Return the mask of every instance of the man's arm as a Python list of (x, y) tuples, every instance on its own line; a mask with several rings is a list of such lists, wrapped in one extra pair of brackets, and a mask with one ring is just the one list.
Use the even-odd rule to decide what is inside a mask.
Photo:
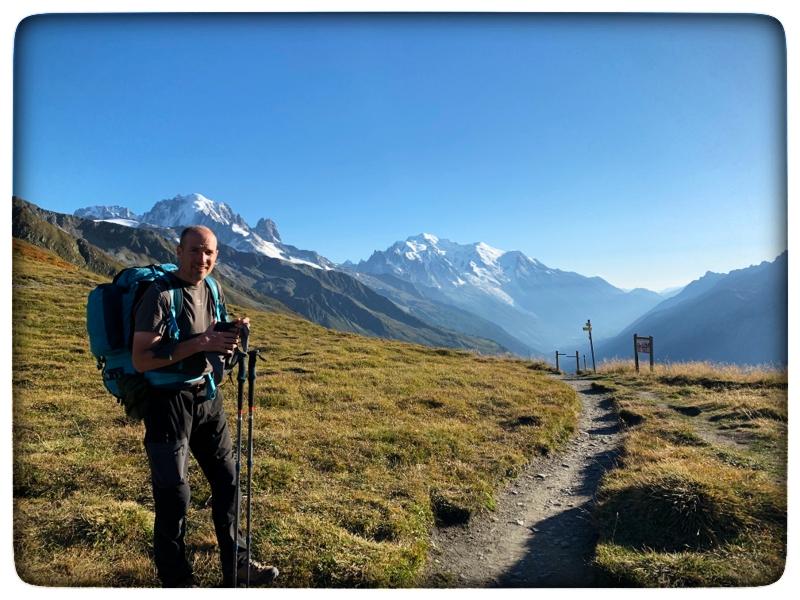
[(224, 332), (214, 330), (214, 323), (203, 333), (174, 345), (171, 355), (167, 357), (162, 357), (162, 352), (155, 352), (163, 336), (154, 332), (144, 331), (136, 331), (133, 338), (132, 353), (132, 361), (134, 369), (139, 372), (143, 372), (164, 367), (171, 365), (199, 352), (216, 352), (228, 355), (236, 348), (237, 330)]

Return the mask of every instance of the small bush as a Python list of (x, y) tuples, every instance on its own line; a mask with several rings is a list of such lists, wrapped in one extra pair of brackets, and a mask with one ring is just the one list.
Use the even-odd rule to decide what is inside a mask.
[(616, 491), (602, 499), (598, 514), (603, 522), (605, 536), (614, 543), (639, 549), (651, 549), (670, 552), (691, 549), (705, 549), (715, 546), (736, 535), (742, 524), (735, 507), (737, 502), (728, 491), (697, 479), (674, 474), (648, 481), (644, 480), (636, 484)]

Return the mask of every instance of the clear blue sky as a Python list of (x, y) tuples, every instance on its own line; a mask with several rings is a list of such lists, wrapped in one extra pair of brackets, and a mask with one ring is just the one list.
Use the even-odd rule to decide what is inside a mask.
[(34, 16), (19, 27), (15, 49), (15, 194), (48, 209), (67, 212), (92, 204), (121, 204), (141, 213), (163, 198), (194, 192), (228, 203), (253, 226), (260, 216), (274, 219), (285, 243), (317, 251), (337, 262), (360, 259), (411, 235), (427, 232), (462, 243), (481, 241), (505, 250), (519, 249), (553, 267), (601, 276), (618, 286), (660, 288), (684, 284), (710, 270), (724, 272), (773, 258), (786, 248), (784, 33), (776, 21), (760, 17), (373, 15), (313, 15), (177, 16)]

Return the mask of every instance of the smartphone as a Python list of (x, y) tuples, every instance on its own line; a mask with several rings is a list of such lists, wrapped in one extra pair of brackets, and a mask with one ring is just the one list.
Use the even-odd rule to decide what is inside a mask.
[(236, 331), (238, 327), (235, 322), (217, 322), (214, 327), (214, 331), (220, 331), (224, 332), (229, 331)]

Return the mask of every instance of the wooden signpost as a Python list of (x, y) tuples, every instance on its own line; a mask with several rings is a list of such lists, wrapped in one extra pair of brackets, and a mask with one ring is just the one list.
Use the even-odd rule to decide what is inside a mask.
[(560, 372), (559, 360), (559, 356), (566, 356), (566, 353), (561, 353), (556, 350), (555, 354), (556, 366), (556, 371)]
[[(565, 353), (560, 353), (557, 349), (555, 352), (556, 370), (560, 372), (560, 366), (559, 357), (568, 355)], [(576, 374), (580, 372), (580, 366), (579, 353), (576, 349), (575, 355), (576, 365)]]
[(650, 360), (650, 370), (652, 373), (654, 364), (653, 341), (653, 336), (639, 336), (634, 332), (634, 355), (636, 372), (639, 373), (639, 353), (648, 353)]
[(588, 331), (588, 333), (590, 344), (591, 353), (593, 368), (593, 372), (596, 373), (595, 360), (592, 337), (592, 327), (591, 322), (588, 318), (587, 321), (583, 328), (584, 331)]

